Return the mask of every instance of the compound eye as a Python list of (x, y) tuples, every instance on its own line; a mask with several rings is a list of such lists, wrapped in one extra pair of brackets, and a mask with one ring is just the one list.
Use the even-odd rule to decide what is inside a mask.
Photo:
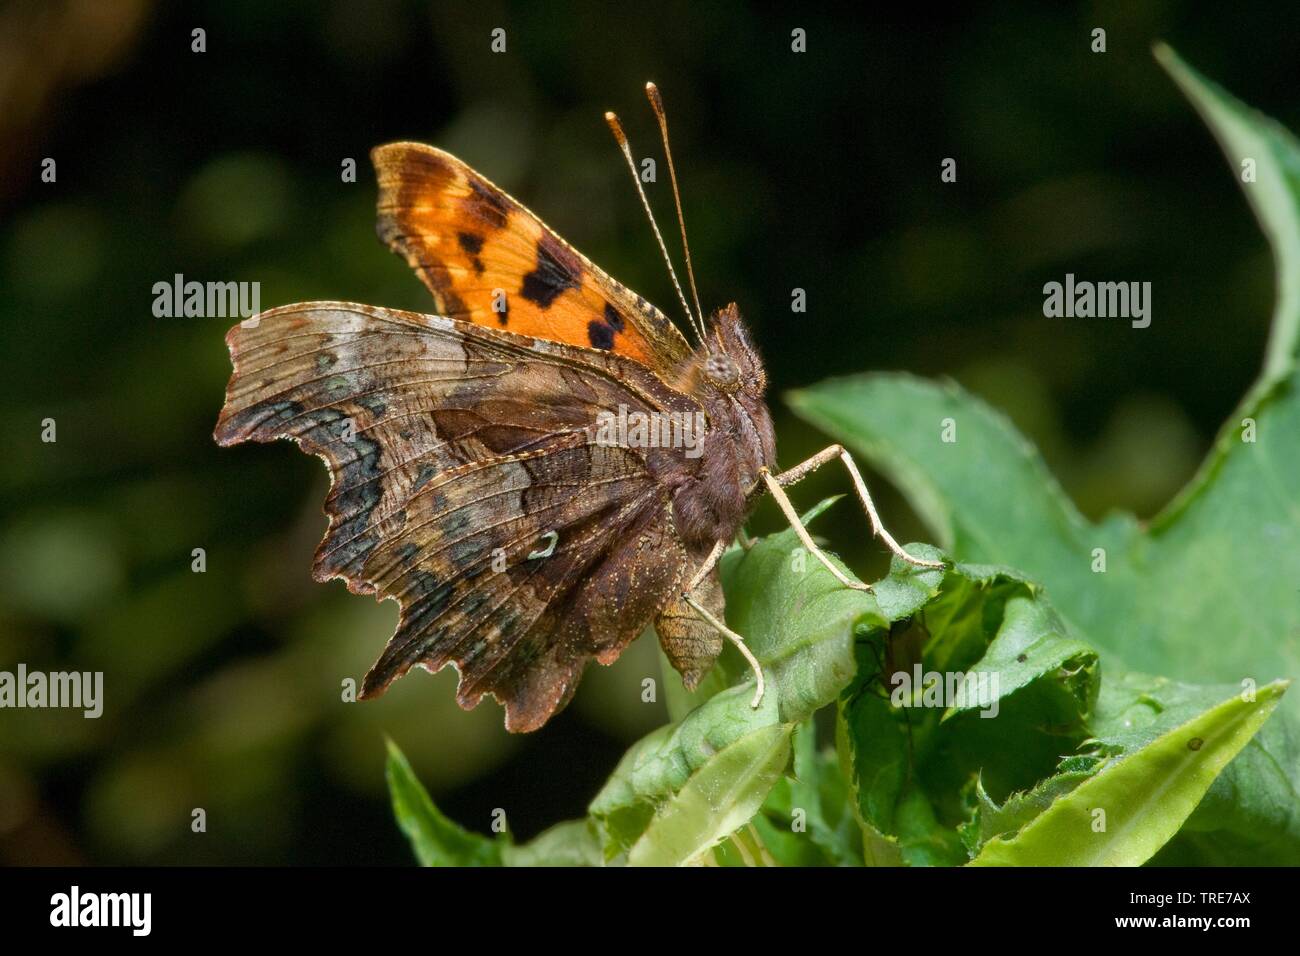
[(727, 387), (737, 385), (739, 378), (739, 371), (737, 366), (727, 355), (720, 353), (714, 353), (707, 358), (704, 364), (704, 371), (707, 377), (716, 384), (722, 387)]

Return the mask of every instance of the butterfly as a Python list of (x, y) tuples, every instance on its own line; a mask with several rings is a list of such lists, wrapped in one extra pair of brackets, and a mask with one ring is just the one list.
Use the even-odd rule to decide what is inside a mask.
[[(663, 312), (595, 266), (521, 204), (450, 153), (414, 142), (391, 143), (371, 152), (378, 179), (378, 236), (407, 261), (433, 297), (436, 315), (339, 301), (302, 303), (271, 309), (231, 329), (226, 338), (234, 368), (214, 435), (220, 445), (288, 439), (326, 462), (332, 480), (324, 508), (330, 523), (313, 561), (315, 580), (343, 579), (350, 591), (400, 603), (398, 628), (362, 682), (361, 698), (375, 697), (415, 665), (435, 672), (450, 662), (460, 674), (456, 700), (468, 710), (489, 694), (503, 704), (508, 731), (534, 731), (569, 702), (590, 659), (609, 665), (652, 622), (665, 655), (690, 690), (699, 685), (729, 639), (746, 655), (755, 675), (754, 707), (764, 693), (763, 670), (740, 636), (727, 627), (717, 564), (763, 493), (772, 493), (806, 547), (847, 587), (868, 588), (844, 575), (810, 538), (782, 489), (836, 456), (846, 462), (875, 531), (896, 552), (913, 561), (882, 528), (864, 482), (848, 454), (836, 445), (787, 472), (778, 472), (764, 367), (735, 303), (703, 316), (688, 252), (684, 252), (696, 309), (687, 304), (616, 115), (606, 117), (632, 174), (696, 340), (693, 344)], [(685, 248), (685, 229), (661, 96), (649, 83), (646, 89), (661, 129)]]

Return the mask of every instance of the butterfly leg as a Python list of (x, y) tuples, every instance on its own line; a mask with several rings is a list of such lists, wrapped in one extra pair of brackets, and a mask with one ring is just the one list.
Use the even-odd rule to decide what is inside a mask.
[(872, 586), (863, 582), (850, 580), (816, 544), (804, 526), (788, 497), (774, 476), (765, 469), (762, 476), (770, 492), (807, 551), (820, 561), (842, 585), (852, 589), (870, 591)]
[[(796, 531), (805, 545), (809, 546), (810, 540), (788, 498), (782, 489), (797, 482), (829, 461), (839, 458), (844, 464), (850, 475), (859, 498), (870, 520), (873, 533), (879, 537), (893, 553), (915, 566), (933, 568), (943, 568), (945, 563), (915, 557), (902, 548), (883, 525), (864, 481), (853, 459), (843, 447), (837, 444), (830, 446), (802, 463), (776, 476), (764, 473), (764, 479), (777, 502)], [(835, 567), (817, 550), (819, 559), (830, 568), (839, 580), (853, 587)]]
[(756, 687), (754, 696), (751, 702), (751, 708), (757, 708), (761, 702), (765, 691), (765, 681), (761, 665), (748, 647), (742, 636), (731, 630), (716, 616), (695, 599), (689, 592), (683, 595), (684, 602), (692, 608), (700, 617), (725, 638), (733, 643), (751, 667), (756, 677)]
[(714, 546), (691, 579), (684, 591), (684, 596), (693, 593), (716, 566), (727, 547), (727, 542), (720, 540)]
[(735, 644), (756, 674), (756, 692), (751, 705), (757, 709), (764, 693), (765, 684), (761, 666), (740, 635), (729, 629), (721, 619), (725, 606), (716, 566), (728, 543), (720, 540), (713, 547), (682, 592), (656, 617), (655, 624), (661, 646), (673, 667), (680, 673), (688, 690), (694, 690), (712, 666), (721, 650), (723, 637)]
[[(716, 615), (697, 602), (694, 596), (697, 588), (714, 570), (718, 562), (727, 549), (728, 543), (724, 540), (719, 540), (714, 546), (691, 580), (682, 596), (682, 600), (706, 622), (725, 638), (733, 642), (750, 665), (756, 677), (756, 693), (751, 706), (757, 709), (764, 693), (764, 678), (760, 664), (752, 654), (741, 636), (725, 626)], [(720, 594), (720, 587), (715, 576), (710, 581), (715, 594)], [(724, 605), (719, 601), (717, 607), (718, 613), (722, 612)]]

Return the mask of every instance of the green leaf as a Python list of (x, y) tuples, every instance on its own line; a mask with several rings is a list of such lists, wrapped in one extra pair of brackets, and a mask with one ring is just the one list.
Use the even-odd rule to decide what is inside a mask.
[[(936, 592), (943, 573), (900, 566), (876, 586), (874, 594), (845, 588), (815, 559), (802, 548), (792, 528), (762, 540), (746, 552), (736, 550), (723, 557), (721, 572), (727, 599), (727, 624), (746, 638), (749, 647), (762, 664), (781, 723), (796, 724), (832, 701), (854, 674), (853, 636), (856, 628), (868, 624), (883, 626), (897, 613), (911, 613)], [(748, 671), (740, 655), (728, 645), (720, 661), (722, 674), (732, 681)], [(821, 514), (833, 501), (828, 499), (802, 518), (806, 526)], [(908, 597), (885, 609), (896, 589), (908, 589)], [(857, 577), (841, 563), (840, 567), (851, 580)]]
[[(973, 855), (992, 837), (1015, 832), (1095, 772), (1106, 759), (1139, 751), (1166, 733), (1235, 694), (1249, 693), (1250, 687), (1189, 685), (1141, 674), (1109, 672), (1089, 724), (1094, 736), (1084, 743), (1088, 752), (1063, 759), (1055, 774), (1039, 782), (1030, 790), (1012, 793), (1000, 807), (987, 794), (980, 779), (973, 791), (974, 813), (971, 822), (960, 828), (964, 842)], [(1274, 787), (1236, 789), (1234, 773), (1220, 774), (1179, 835), (1180, 843), (1194, 842), (1202, 864), (1215, 859), (1223, 865), (1245, 858), (1257, 864), (1285, 864), (1286, 858), (1270, 840), (1261, 837), (1260, 822), (1265, 821), (1264, 833), (1282, 832), (1300, 808), (1288, 801), (1273, 801)], [(1260, 740), (1270, 727), (1283, 726), (1273, 722), (1249, 740), (1229, 768), (1252, 764), (1251, 776), (1261, 780), (1271, 776), (1280, 786), (1285, 787), (1284, 767), (1264, 747)], [(1197, 855), (1187, 855), (1178, 843), (1161, 851), (1156, 862), (1198, 863)], [(1202, 839), (1202, 831), (1213, 836)]]
[(386, 774), (395, 816), (421, 865), (442, 867), (455, 866), (603, 866), (604, 860), (594, 826), (590, 820), (569, 821), (550, 828), (525, 845), (514, 845), (508, 836), (495, 840), (467, 831), (442, 814), (414, 773), (407, 759), (395, 743), (388, 739)]
[(782, 725), (770, 725), (755, 730), (726, 747), (689, 778), (685, 785), (661, 806), (628, 854), (628, 865), (674, 866), (690, 862), (743, 825), (758, 811), (771, 788), (780, 777), (790, 757), (790, 728)]
[(1006, 834), (1014, 834), (1049, 807), (1058, 798), (1070, 792), (1094, 774), (1095, 766), (1087, 769), (1077, 769), (1058, 773), (1041, 781), (1031, 790), (1013, 793), (1000, 807), (989, 797), (981, 782), (977, 780), (976, 793), (977, 808), (972, 821), (960, 828), (963, 841), (973, 857), (992, 838)]
[(501, 864), (501, 844), (466, 830), (448, 819), (438, 809), (414, 773), (403, 753), (393, 741), (387, 740), (386, 775), (395, 817), (411, 844), (417, 860), (424, 866), (489, 866)]
[(828, 862), (838, 865), (860, 865), (862, 859), (859, 830), (848, 803), (847, 782), (840, 770), (837, 755), (832, 751), (818, 751), (816, 743), (816, 727), (811, 719), (796, 730), (794, 740), (794, 774), (790, 781), (790, 813), (785, 820), (792, 821), (794, 810), (803, 810), (806, 815), (805, 824), (811, 842), (821, 850)]
[(1161, 735), (1142, 748), (1099, 771), (1056, 800), (1009, 838), (998, 836), (988, 841), (971, 865), (1140, 865), (1153, 856), (1183, 825), (1225, 765), (1247, 744), (1279, 702), (1289, 682), (1276, 682), (1261, 688), (1253, 701), (1235, 695)]
[[(1157, 863), (1225, 865), (1247, 861), (1255, 865), (1295, 865), (1295, 845), (1277, 836), (1290, 832), (1300, 811), (1288, 777), (1300, 763), (1300, 739), (1293, 722), (1278, 719), (1286, 715), (1278, 712), (1249, 742), (1216, 781), (1174, 842), (1158, 855)], [(1107, 676), (1092, 725), (1097, 745), (1106, 753), (1137, 750), (1168, 730), (1231, 695), (1250, 691), (1239, 685), (1189, 685), (1163, 678), (1131, 673)]]
[[(1217, 139), (1235, 179), (1241, 187), (1272, 248), (1276, 265), (1277, 289), (1272, 330), (1262, 374), (1256, 388), (1260, 392), (1287, 375), (1300, 353), (1300, 142), (1279, 123), (1249, 107), (1190, 67), (1173, 49), (1162, 43), (1155, 45), (1154, 56), (1177, 83)], [(1254, 162), (1255, 182), (1244, 181), (1242, 162), (1248, 159)]]
[[(1084, 741), (1099, 682), (1096, 651), (1067, 635), (1064, 625), (1034, 585), (1012, 572), (986, 566), (957, 564), (946, 575), (940, 592), (907, 624), (869, 633), (858, 647), (858, 677), (840, 699), (838, 736), (841, 756), (851, 784), (851, 802), (861, 825), (865, 861), (873, 865), (957, 865), (969, 858), (961, 837), (971, 811), (965, 793), (980, 775), (1002, 793), (1030, 787), (1056, 771), (1061, 755)], [(941, 700), (935, 678), (952, 679)]]
[[(1088, 523), (1064, 497), (1039, 458), (1003, 417), (954, 385), (940, 386), (897, 375), (871, 375), (826, 383), (793, 397), (800, 413), (864, 454), (895, 480), (919, 509), (943, 504), (943, 510), (923, 513), (947, 549), (960, 556), (1023, 568), (1047, 586), (1055, 605), (1087, 639), (1116, 654), (1131, 669), (1160, 673), (1171, 667), (1180, 678), (1207, 683), (1232, 672), (1258, 679), (1295, 670), (1298, 660), (1293, 637), (1300, 623), (1300, 521), (1300, 485), (1281, 476), (1300, 474), (1300, 383), (1294, 374), (1254, 410), (1259, 441), (1240, 442), (1222, 462), (1211, 485), (1173, 522), (1157, 523), (1144, 533), (1132, 515), (1113, 515), (1101, 524)], [(937, 423), (948, 416), (958, 422), (958, 442), (941, 443)], [(1234, 633), (1233, 641), (1197, 640), (1198, 634)], [(1105, 573), (1092, 571), (1101, 555), (1104, 551)]]
[(518, 846), (507, 843), (501, 847), (501, 861), (503, 865), (511, 867), (556, 866), (574, 867), (601, 866), (604, 862), (601, 845), (593, 823), (589, 819), (562, 822), (548, 829), (526, 844)]
[(821, 751), (817, 749), (815, 721), (810, 719), (796, 727), (793, 736), (793, 774), (785, 776), (775, 785), (754, 823), (776, 861), (785, 866), (829, 865), (852, 866), (861, 865), (863, 857), (859, 825), (850, 807), (847, 783), (836, 754), (832, 750)]
[[(998, 675), (1001, 696), (1007, 696), (1038, 681), (1048, 680), (1066, 699), (1066, 709), (1082, 714), (1090, 713), (1098, 690), (1097, 668), (1099, 655), (1092, 647), (1066, 634), (1064, 625), (1046, 601), (1032, 598), (1026, 594), (1007, 597), (1002, 623), (992, 642), (972, 671)], [(964, 710), (980, 709), (986, 705), (971, 693), (963, 703), (954, 707), (945, 715), (945, 719)]]
[[(1290, 382), (1289, 390), (1294, 394), (1294, 373), (1300, 354), (1300, 141), (1274, 120), (1250, 108), (1193, 69), (1165, 44), (1156, 44), (1155, 57), (1172, 76), (1214, 134), (1268, 241), (1274, 257), (1276, 289), (1270, 336), (1261, 373), (1239, 407), (1221, 429), (1214, 448), (1195, 477), (1153, 523), (1157, 527), (1175, 521), (1215, 477), (1225, 459), (1241, 441), (1243, 419), (1255, 417), (1259, 408), (1283, 383)], [(1253, 160), (1256, 182), (1244, 182), (1242, 161)]]
[(730, 837), (699, 858), (699, 862), (705, 865), (744, 867), (788, 865), (774, 856), (768, 840), (776, 836), (777, 841), (782, 841), (784, 835), (776, 835), (770, 828), (760, 827), (761, 817), (755, 817), (749, 824), (732, 833)]
[[(836, 732), (836, 751), (842, 774), (847, 782), (849, 807), (859, 828), (864, 866), (903, 866), (902, 852), (897, 836), (887, 834), (875, 826), (871, 819), (876, 815), (866, 808), (873, 805), (879, 807), (877, 813), (887, 811), (878, 795), (877, 782), (879, 778), (884, 797), (891, 804), (897, 802), (901, 786), (896, 782), (906, 761), (906, 739), (900, 736), (897, 728), (884, 723), (880, 718), (886, 711), (867, 712), (866, 718), (855, 721), (846, 718), (844, 709), (837, 711)], [(863, 742), (878, 741), (884, 745), (869, 753), (863, 751)], [(878, 738), (870, 733), (870, 722), (873, 718), (884, 731)], [(868, 767), (878, 768), (873, 773)]]
[[(1295, 358), (1300, 345), (1300, 145), (1277, 124), (1240, 104), (1161, 46), (1156, 53), (1211, 125), (1236, 173), (1244, 155), (1256, 159), (1258, 182), (1242, 185), (1273, 246), (1278, 266), (1278, 296), (1265, 368), (1241, 408), (1227, 421), (1198, 475), (1146, 529), (1130, 514), (1117, 513), (1096, 524), (1085, 519), (1063, 493), (1034, 448), (999, 414), (952, 383), (934, 384), (904, 375), (869, 375), (832, 381), (789, 396), (797, 413), (863, 455), (900, 487), (945, 549), (960, 559), (994, 562), (1020, 568), (1042, 583), (1072, 632), (1102, 651), (1114, 669), (1163, 674), (1200, 685), (1247, 678), (1259, 683), (1300, 672), (1300, 394)], [(1300, 863), (1300, 813), (1282, 814), (1276, 808), (1300, 804), (1300, 699), (1287, 702), (1211, 793), (1237, 792), (1239, 813), (1218, 816), (1227, 838), (1251, 833), (1276, 862)], [(944, 419), (955, 422), (957, 441), (940, 441)], [(1216, 825), (1200, 814), (1188, 825)], [(1252, 421), (1253, 441), (1246, 440), (1244, 420)], [(1258, 861), (1244, 850), (1237, 862)]]
[[(725, 654), (718, 671), (730, 685), (700, 703), (677, 723), (655, 731), (632, 748), (589, 808), (605, 839), (605, 859), (625, 857), (632, 864), (678, 864), (706, 857), (730, 866), (762, 859), (783, 862), (956, 864), (968, 859), (955, 827), (962, 809), (958, 793), (984, 764), (993, 776), (1028, 784), (1055, 768), (1061, 750), (1086, 738), (1083, 722), (1096, 696), (1096, 653), (1066, 635), (1063, 625), (1029, 581), (1009, 570), (983, 565), (959, 565), (946, 571), (918, 569), (898, 559), (870, 594), (845, 588), (803, 549), (789, 529), (726, 557), (722, 568), (731, 625), (745, 636), (769, 680), (761, 707), (751, 708), (752, 683), (739, 655)], [(1008, 685), (975, 701), (917, 711), (917, 732), (934, 761), (919, 767), (916, 786), (908, 785), (906, 720), (862, 686), (878, 669), (875, 656), (888, 635), (910, 628), (924, 634), (925, 667), (945, 672), (966, 671), (986, 660), (1008, 670)], [(841, 696), (841, 708), (853, 781), (850, 802), (838, 760), (817, 752), (810, 728), (801, 730), (792, 749), (791, 736), (816, 710)], [(807, 840), (792, 839), (794, 810), (802, 810)], [(1010, 704), (1010, 718), (986, 721), (980, 713)], [(920, 543), (908, 549), (923, 557), (942, 558), (941, 552)], [(755, 830), (728, 839), (752, 817)], [(926, 773), (934, 778), (936, 797), (921, 783)], [(793, 754), (795, 779), (782, 779)], [(992, 731), (995, 722), (1017, 745)]]
[[(606, 860), (628, 854), (631, 862), (681, 860), (684, 853), (697, 854), (735, 829), (742, 808), (746, 819), (755, 814), (788, 761), (792, 728), (837, 698), (856, 673), (855, 634), (887, 630), (894, 619), (913, 615), (938, 595), (946, 574), (897, 562), (872, 594), (846, 588), (802, 548), (791, 529), (727, 555), (721, 570), (728, 597), (728, 623), (742, 635), (764, 668), (768, 689), (759, 708), (751, 708), (753, 686), (741, 656), (729, 647), (717, 665), (722, 679), (732, 684), (703, 702), (675, 724), (656, 730), (630, 749), (589, 809), (604, 836)], [(916, 545), (915, 552), (935, 557), (934, 549)], [(804, 518), (809, 522), (827, 506), (825, 502)], [(771, 771), (780, 756), (782, 765), (774, 776)]]

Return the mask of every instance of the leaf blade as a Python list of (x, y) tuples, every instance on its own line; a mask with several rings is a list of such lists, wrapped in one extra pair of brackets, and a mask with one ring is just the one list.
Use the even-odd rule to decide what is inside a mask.
[(387, 741), (386, 775), (395, 818), (408, 839), (419, 863), (424, 866), (492, 866), (501, 864), (501, 849), (498, 843), (464, 829), (443, 815), (432, 800), (399, 747), (391, 739)]
[(661, 806), (629, 852), (628, 863), (633, 866), (677, 866), (693, 860), (743, 825), (758, 811), (767, 795), (782, 773), (790, 757), (790, 726), (771, 725), (757, 729), (729, 745), (688, 779), (685, 785)]
[[(1060, 797), (1009, 840), (999, 836), (986, 843), (972, 866), (1006, 865), (1138, 866), (1150, 859), (1182, 826), (1225, 766), (1259, 730), (1281, 699), (1289, 683), (1279, 681), (1262, 688), (1253, 702), (1236, 695), (1157, 738), (1153, 742), (1104, 769)], [(1105, 810), (1105, 830), (1099, 834), (1094, 828), (1096, 809)]]

